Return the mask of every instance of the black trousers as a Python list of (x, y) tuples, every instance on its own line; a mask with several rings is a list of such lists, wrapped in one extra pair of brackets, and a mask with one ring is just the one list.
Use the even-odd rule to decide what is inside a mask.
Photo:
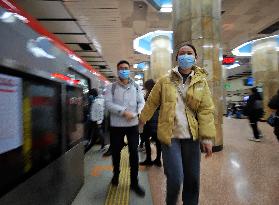
[(259, 134), (258, 123), (258, 119), (250, 118), (249, 121), (250, 119), (250, 124), (252, 128), (254, 136), (254, 138), (259, 139)]
[(157, 136), (157, 132), (154, 132), (150, 126), (146, 125), (145, 124), (142, 136), (143, 140), (145, 144), (146, 154), (146, 160), (151, 161), (151, 152), (150, 141), (150, 137), (155, 141), (156, 145), (156, 149), (157, 153), (156, 160), (160, 160), (161, 158), (161, 144), (158, 139)]
[(121, 151), (123, 147), (123, 143), (125, 135), (127, 136), (129, 153), (130, 170), (131, 184), (137, 184), (138, 182), (138, 177), (139, 161), (138, 152), (137, 148), (138, 148), (139, 139), (138, 126), (134, 126), (132, 127), (110, 127), (110, 140), (112, 152), (112, 157), (113, 169), (114, 175), (119, 176), (120, 172), (120, 163)]
[(91, 147), (95, 144), (98, 138), (100, 139), (101, 144), (102, 148), (105, 144), (104, 142), (104, 138), (102, 130), (102, 125), (98, 125), (96, 121), (90, 121), (88, 129), (88, 137), (89, 143), (86, 149), (88, 150)]

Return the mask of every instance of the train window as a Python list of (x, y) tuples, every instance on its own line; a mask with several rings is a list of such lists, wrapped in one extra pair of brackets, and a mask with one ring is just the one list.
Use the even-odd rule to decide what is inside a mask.
[(18, 73), (11, 75), (7, 74), (0, 74), (0, 162), (1, 166), (0, 173), (0, 196), (4, 194), (23, 181), (56, 159), (61, 155), (61, 106), (60, 85), (51, 81), (24, 74)]
[(82, 137), (84, 133), (84, 124), (85, 118), (84, 109), (83, 90), (80, 88), (69, 86), (68, 85), (66, 89), (67, 93), (67, 100), (66, 98), (67, 103), (66, 114), (66, 118), (67, 122), (66, 123), (66, 127), (68, 139), (68, 148), (70, 148), (82, 140)]
[(30, 164), (33, 170), (37, 170), (48, 164), (59, 156), (61, 151), (60, 142), (60, 102), (59, 89), (55, 86), (49, 84), (45, 84), (29, 81), (24, 81), (23, 86), (23, 116), (24, 120), (23, 126), (26, 133), (24, 135), (24, 139), (31, 135), (32, 139), (32, 146), (31, 154), (25, 160), (27, 163), (30, 156)]

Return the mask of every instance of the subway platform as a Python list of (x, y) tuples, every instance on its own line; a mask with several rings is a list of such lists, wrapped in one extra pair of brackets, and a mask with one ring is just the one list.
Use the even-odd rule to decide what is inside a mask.
[[(247, 140), (253, 135), (247, 119), (232, 119), (224, 118), (223, 131), (224, 129), (224, 147), (223, 151), (215, 153), (212, 158), (206, 159), (202, 155), (201, 164), (201, 172), (200, 205), (277, 205), (279, 200), (279, 196), (278, 192), (279, 188), (279, 157), (278, 143), (272, 131), (272, 128), (264, 122), (259, 123), (259, 127), (264, 135), (261, 142), (255, 142)], [(128, 153), (127, 149), (123, 149), (121, 166), (123, 171), (121, 175), (120, 184), (117, 188), (109, 186), (112, 175), (111, 157), (103, 158), (98, 146), (94, 146), (85, 156), (85, 182), (79, 193), (71, 205), (108, 205), (112, 204), (131, 205), (160, 205), (165, 204), (165, 178), (163, 168), (159, 168), (155, 166), (149, 167), (140, 167), (139, 178), (140, 184), (144, 186), (146, 193), (145, 198), (141, 198), (129, 191)], [(145, 159), (145, 154), (140, 152), (140, 160)], [(183, 202), (179, 201), (179, 205)]]

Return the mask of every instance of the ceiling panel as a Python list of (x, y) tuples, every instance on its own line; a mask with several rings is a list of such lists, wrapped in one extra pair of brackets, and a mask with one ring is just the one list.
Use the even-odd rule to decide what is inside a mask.
[(81, 50), (81, 47), (77, 44), (67, 44), (68, 47), (73, 50)]
[[(38, 19), (40, 22), (48, 31), (53, 33), (66, 44), (72, 50), (79, 56), (86, 61), (92, 61), (91, 57), (100, 57), (99, 53), (90, 51), (91, 50), (96, 51), (95, 45), (91, 44), (95, 41), (92, 38), (89, 40), (88, 36), (80, 26), (75, 18), (69, 11), (65, 6), (64, 1), (45, 1), (23, 0), (16, 0), (16, 2), (25, 10), (34, 17)], [(114, 25), (110, 22), (114, 22), (114, 18), (118, 18), (115, 12), (115, 8), (111, 8), (111, 2), (96, 1), (93, 5), (91, 1), (76, 1), (78, 6), (84, 7), (84, 11), (87, 11), (89, 16), (97, 10), (99, 15), (108, 23), (104, 25), (102, 24), (100, 25), (106, 27), (110, 27)], [(87, 17), (81, 13), (81, 20), (86, 20), (85, 24), (86, 22), (89, 26), (93, 21), (98, 27), (99, 17), (98, 20)], [(105, 30), (113, 36), (114, 30)], [(96, 62), (96, 64), (104, 65), (108, 64), (105, 62)], [(103, 58), (96, 58), (100, 61), (103, 61)], [(78, 45), (83, 43), (91, 45)], [(88, 56), (85, 58), (81, 56)], [(89, 49), (89, 51), (84, 50)]]
[(33, 17), (38, 18), (58, 18), (67, 19), (71, 18), (70, 14), (68, 13), (63, 4), (62, 1), (43, 1), (25, 0), (16, 0), (14, 1), (26, 10), (28, 10), (28, 13), (32, 15)]
[(75, 21), (40, 21), (40, 23), (48, 29), (48, 31), (55, 33), (83, 33), (83, 32)]
[(83, 58), (89, 60), (97, 60), (102, 59), (102, 56), (95, 56), (87, 55), (83, 55), (85, 56), (80, 56)]
[(80, 56), (90, 56), (88, 55), (93, 56), (98, 56), (100, 55), (96, 52), (94, 52), (88, 51), (90, 52), (82, 51), (76, 51), (75, 53), (79, 55)]
[(90, 63), (92, 65), (97, 66), (101, 66), (101, 65), (105, 66), (108, 64), (105, 62), (89, 62), (91, 61), (87, 62)]
[(77, 35), (61, 34), (54, 34), (65, 43), (71, 43), (75, 42), (80, 43), (90, 43), (90, 42), (86, 36), (87, 35)]
[[(138, 0), (64, 0), (63, 3), (59, 1), (45, 1), (17, 0), (18, 4), (24, 5), (27, 11), (38, 18), (75, 18), (83, 31), (87, 35), (56, 35), (66, 42), (71, 43), (75, 42), (82, 43), (92, 43), (99, 53), (85, 52), (76, 52), (81, 56), (102, 56), (102, 60), (106, 61), (109, 67), (116, 73), (116, 63), (122, 59), (128, 59), (132, 63), (136, 63), (149, 60), (149, 56), (135, 53), (132, 46), (133, 39), (145, 33), (156, 30), (167, 30), (171, 29), (172, 23), (172, 15), (159, 13), (145, 0), (142, 1)], [(271, 0), (267, 1), (263, 0), (222, 0), (222, 10), (225, 11), (222, 15), (222, 21), (221, 21), (223, 48), (225, 52), (230, 50), (247, 41), (255, 38), (262, 37), (257, 33), (279, 19), (279, 0)], [(61, 22), (54, 26), (49, 22), (44, 22), (45, 25), (55, 32), (66, 31), (76, 32), (76, 28), (69, 23), (68, 26)], [(63, 5), (70, 11), (71, 16), (64, 10)], [(91, 57), (85, 57), (89, 62)], [(76, 50), (76, 46), (71, 47)]]

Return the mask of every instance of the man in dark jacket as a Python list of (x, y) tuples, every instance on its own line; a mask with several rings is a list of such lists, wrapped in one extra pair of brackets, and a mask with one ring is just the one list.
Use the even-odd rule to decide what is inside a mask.
[(257, 124), (260, 119), (263, 115), (263, 111), (262, 98), (256, 87), (255, 87), (251, 89), (252, 93), (252, 95), (250, 95), (245, 108), (244, 113), (244, 114), (248, 116), (250, 123), (251, 126), (253, 131), (254, 137), (250, 138), (249, 139), (249, 140), (257, 142), (261, 142), (260, 137), (261, 135)]
[[(269, 108), (276, 110), (276, 115), (279, 116), (279, 90), (278, 88), (277, 94), (274, 96), (272, 98), (269, 102), (268, 104)], [(278, 120), (276, 121), (275, 122), (274, 133), (277, 137), (277, 138), (279, 142), (279, 120)]]

